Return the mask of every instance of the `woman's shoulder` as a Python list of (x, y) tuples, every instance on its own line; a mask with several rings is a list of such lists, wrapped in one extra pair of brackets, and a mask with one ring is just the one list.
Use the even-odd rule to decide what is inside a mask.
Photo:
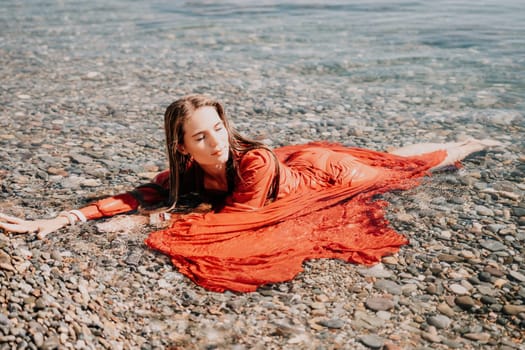
[(267, 164), (274, 164), (275, 160), (275, 156), (271, 150), (267, 148), (256, 148), (243, 153), (239, 157), (239, 163), (241, 167), (246, 166), (255, 166), (259, 165), (259, 166)]

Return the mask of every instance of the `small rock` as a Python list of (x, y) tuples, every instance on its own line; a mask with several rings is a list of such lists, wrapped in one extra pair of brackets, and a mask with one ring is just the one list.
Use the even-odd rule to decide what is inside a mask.
[(11, 256), (2, 250), (0, 248), (0, 264), (11, 264)]
[(34, 310), (42, 310), (46, 308), (48, 304), (44, 297), (39, 297), (41, 298), (36, 299), (34, 308), (36, 309)]
[(365, 277), (387, 278), (391, 277), (392, 276), (392, 272), (387, 270), (385, 270), (383, 263), (379, 263), (369, 268), (359, 268), (358, 271), (359, 274)]
[(490, 334), (482, 332), (478, 333), (469, 333), (463, 334), (463, 337), (467, 339), (482, 342), (487, 342), (490, 338)]
[(426, 332), (422, 332), (421, 335), (422, 338), (432, 343), (440, 343), (442, 339), (441, 338), (439, 335)]
[(440, 238), (444, 240), (450, 240), (452, 236), (452, 234), (451, 232), (447, 230), (444, 230), (439, 233), (439, 238)]
[(379, 348), (383, 347), (385, 340), (382, 338), (378, 336), (374, 335), (366, 335), (359, 337), (359, 341), (363, 343), (365, 346), (376, 349)]
[(451, 319), (446, 316), (442, 315), (436, 315), (428, 318), (427, 321), (429, 324), (439, 329), (444, 329), (449, 327), (452, 321)]
[(41, 348), (43, 346), (44, 342), (44, 336), (41, 332), (37, 332), (33, 334), (33, 340), (35, 344), (38, 348)]
[(449, 286), (450, 290), (457, 295), (464, 295), (468, 294), (468, 290), (463, 286), (459, 284), (453, 284)]
[(482, 240), (480, 243), (480, 245), (484, 248), (493, 252), (505, 250), (507, 249), (507, 246), (503, 244), (498, 241), (492, 240)]
[(81, 186), (88, 187), (97, 187), (101, 185), (101, 181), (97, 179), (86, 179), (81, 182)]
[(476, 234), (482, 233), (483, 225), (477, 222), (475, 222), (472, 224), (472, 228), (469, 230), (473, 233), (478, 233)]
[(62, 256), (60, 252), (61, 251), (55, 250), (54, 249), (51, 253), (51, 258), (56, 261), (62, 261)]
[(483, 295), (480, 299), (481, 302), (485, 304), (491, 305), (492, 304), (497, 304), (498, 302), (499, 301), (495, 298), (491, 296), (487, 295)]
[(56, 349), (60, 346), (60, 342), (59, 338), (55, 336), (51, 336), (42, 344), (41, 348), (44, 350), (49, 350)]
[(503, 306), (503, 312), (510, 315), (516, 315), (520, 313), (525, 313), (525, 305), (517, 305), (507, 304)]
[(487, 230), (493, 233), (497, 233), (501, 230), (505, 228), (507, 226), (500, 224), (490, 224), (486, 226)]
[(401, 286), (395, 282), (390, 280), (382, 279), (380, 279), (375, 282), (374, 287), (379, 290), (388, 292), (389, 293), (393, 295), (399, 295), (402, 293)]
[(479, 205), (474, 208), (474, 209), (478, 215), (489, 216), (491, 217), (494, 216), (494, 211), (491, 209), (481, 205)]
[(454, 299), (456, 305), (457, 305), (463, 309), (468, 310), (472, 308), (476, 305), (475, 301), (469, 296), (459, 296)]
[(395, 265), (399, 264), (399, 260), (394, 256), (385, 256), (387, 257), (383, 257), (381, 261), (382, 261), (382, 263), (390, 265)]
[(493, 285), (497, 288), (501, 288), (509, 282), (505, 279), (500, 279), (502, 278), (495, 280), (493, 283)]
[(442, 340), (442, 344), (446, 345), (448, 348), (455, 349), (464, 348), (464, 344), (460, 342), (450, 339), (445, 338)]
[(461, 257), (456, 255), (446, 254), (439, 254), (437, 257), (440, 261), (445, 262), (451, 263), (454, 262), (459, 262), (464, 261), (464, 258)]
[(513, 215), (517, 217), (521, 217), (525, 216), (525, 208), (517, 207), (516, 207), (512, 209), (512, 211)]
[(343, 320), (339, 319), (331, 319), (329, 320), (321, 320), (317, 322), (319, 324), (327, 328), (334, 329), (340, 329), (344, 327), (345, 323)]
[(525, 275), (522, 274), (516, 271), (511, 271), (507, 274), (509, 274), (509, 276), (516, 280), (520, 282), (525, 282)]
[(442, 285), (437, 285), (433, 283), (431, 283), (427, 286), (426, 291), (427, 293), (433, 295), (440, 295), (444, 292), (443, 291)]
[(393, 300), (387, 298), (377, 297), (370, 297), (365, 301), (365, 305), (370, 309), (376, 311), (386, 311), (391, 309), (394, 308), (395, 304), (394, 304)]
[(8, 271), (12, 271), (14, 272), (15, 270), (13, 266), (9, 263), (0, 263), (0, 269), (2, 269)]
[(491, 282), (492, 278), (492, 276), (489, 272), (485, 271), (483, 271), (478, 274), (478, 276), (479, 280), (485, 282)]
[(72, 152), (69, 156), (74, 163), (85, 164), (93, 162), (93, 159), (90, 157), (85, 155), (73, 153)]
[(1, 313), (0, 314), (0, 325), (9, 325), (10, 321), (8, 317), (5, 314)]
[(489, 265), (484, 268), (484, 271), (489, 273), (493, 276), (498, 277), (502, 277), (506, 274), (504, 272), (497, 268)]
[(98, 77), (99, 77), (100, 73), (99, 72), (92, 71), (88, 72), (85, 76), (87, 79), (94, 79)]
[(378, 318), (388, 321), (391, 317), (393, 315), (389, 312), (385, 311), (378, 311), (376, 314)]

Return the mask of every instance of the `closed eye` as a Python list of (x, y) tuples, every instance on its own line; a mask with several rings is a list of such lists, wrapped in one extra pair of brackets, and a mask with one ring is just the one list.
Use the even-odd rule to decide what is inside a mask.
[(215, 129), (216, 131), (220, 131), (224, 129), (224, 124), (221, 122), (220, 122), (215, 125)]

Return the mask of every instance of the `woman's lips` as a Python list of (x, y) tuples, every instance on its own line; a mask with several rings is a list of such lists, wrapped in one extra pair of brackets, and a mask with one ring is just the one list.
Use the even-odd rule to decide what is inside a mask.
[(222, 147), (222, 148), (212, 153), (212, 156), (218, 156), (222, 155), (225, 149), (225, 147)]

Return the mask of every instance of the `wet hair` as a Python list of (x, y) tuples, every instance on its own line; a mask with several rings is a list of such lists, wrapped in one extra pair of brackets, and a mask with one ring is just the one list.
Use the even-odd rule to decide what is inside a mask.
[[(164, 118), (165, 130), (170, 173), (169, 182), (169, 203), (171, 210), (175, 208), (181, 196), (190, 192), (201, 192), (203, 188), (203, 170), (191, 159), (190, 155), (182, 153), (178, 147), (184, 143), (184, 125), (197, 109), (204, 107), (212, 107), (216, 110), (228, 133), (229, 147), (229, 159), (227, 165), (228, 192), (232, 193), (235, 181), (242, 181), (242, 176), (239, 172), (239, 160), (243, 154), (251, 150), (262, 148), (270, 150), (265, 144), (245, 137), (238, 133), (228, 120), (224, 108), (221, 103), (205, 95), (194, 94), (185, 96), (172, 103), (166, 110)], [(276, 199), (279, 191), (279, 163), (272, 152), (276, 163), (275, 175), (268, 196), (272, 199)]]

